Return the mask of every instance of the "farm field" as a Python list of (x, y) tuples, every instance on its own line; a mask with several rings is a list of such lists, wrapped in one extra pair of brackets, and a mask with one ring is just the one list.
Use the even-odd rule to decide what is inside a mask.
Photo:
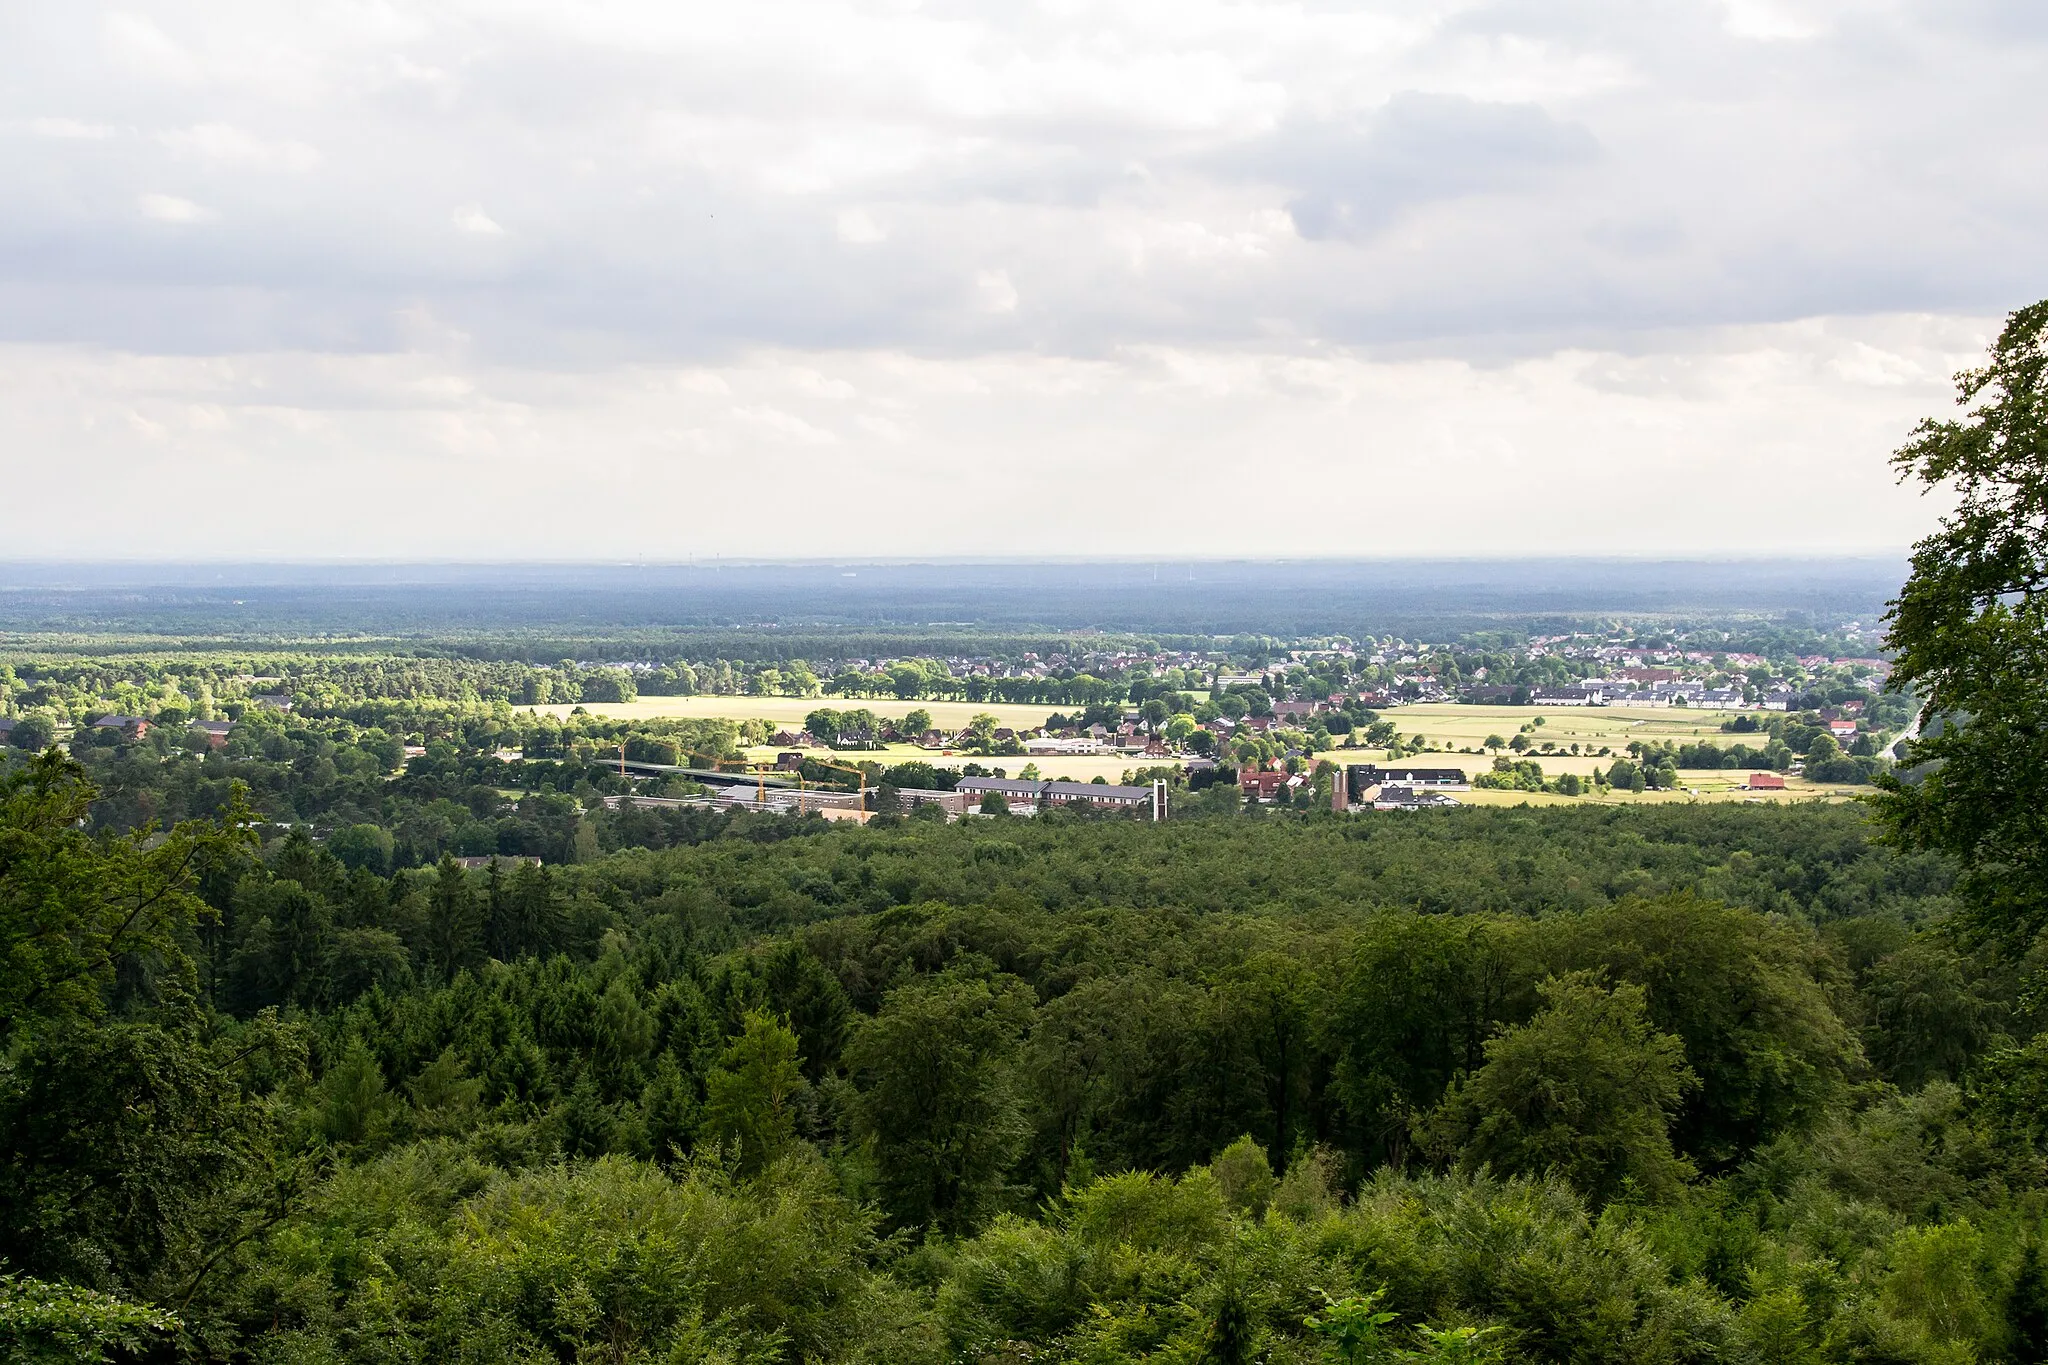
[(1787, 778), (1787, 788), (1781, 792), (1749, 792), (1740, 785), (1747, 774), (1730, 772), (1724, 775), (1680, 773), (1686, 787), (1673, 791), (1649, 791), (1639, 794), (1621, 792), (1599, 797), (1583, 796), (1574, 798), (1552, 793), (1536, 793), (1486, 789), (1454, 793), (1460, 804), (1476, 806), (1669, 804), (1691, 802), (1724, 803), (1776, 803), (1822, 799), (1842, 802), (1872, 790), (1867, 787), (1813, 784), (1796, 777)]
[(1574, 742), (1596, 749), (1605, 746), (1621, 752), (1631, 740), (1689, 742), (1706, 739), (1725, 744), (1755, 737), (1722, 732), (1719, 726), (1739, 713), (1689, 709), (1478, 706), (1448, 703), (1436, 703), (1390, 708), (1381, 714), (1404, 735), (1420, 734), (1440, 746), (1478, 748), (1490, 734), (1510, 739), (1521, 726), (1539, 718), (1545, 722), (1531, 736), (1566, 746)]
[[(1089, 782), (1099, 775), (1112, 784), (1119, 782), (1122, 774), (1140, 767), (1170, 765), (1172, 761), (1116, 754), (1098, 755), (1028, 755), (997, 757), (977, 757), (956, 752), (951, 754), (899, 744), (876, 750), (806, 751), (848, 765), (870, 761), (889, 765), (919, 760), (943, 769), (958, 770), (969, 761), (987, 768), (999, 767), (1013, 777), (1028, 763), (1035, 763), (1044, 778)], [(772, 763), (779, 750), (771, 746), (756, 746), (745, 751), (749, 762)]]
[[(1536, 736), (1561, 744), (1622, 749), (1633, 739), (1687, 741), (1710, 739), (1727, 744), (1746, 737), (1723, 733), (1719, 727), (1733, 712), (1645, 708), (1533, 708), (1436, 703), (1392, 708), (1382, 713), (1404, 735), (1422, 734), (1439, 747), (1478, 749), (1488, 735), (1512, 736), (1520, 726), (1540, 717), (1544, 722)], [(840, 710), (864, 708), (894, 720), (920, 708), (932, 713), (935, 725), (949, 729), (964, 727), (976, 714), (993, 714), (1001, 725), (1022, 729), (1038, 727), (1059, 706), (935, 701), (926, 702), (714, 695), (643, 697), (627, 703), (582, 703), (586, 712), (609, 719), (642, 720), (671, 717), (745, 719), (756, 718), (798, 728), (808, 713), (822, 706)], [(577, 709), (573, 703), (533, 708), (559, 718)]]

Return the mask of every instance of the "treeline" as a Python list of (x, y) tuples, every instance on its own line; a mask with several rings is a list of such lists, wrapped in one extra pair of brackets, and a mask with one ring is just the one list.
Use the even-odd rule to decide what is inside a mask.
[[(1631, 896), (1663, 896), (1696, 887), (1718, 899), (1774, 909), (1793, 923), (1920, 924), (1946, 909), (1947, 872), (1939, 862), (1899, 857), (1871, 846), (1853, 813), (1834, 808), (1659, 807), (1643, 810), (1470, 810), (1424, 821), (1275, 818), (1261, 821), (1196, 819), (1160, 827), (1068, 816), (950, 825), (900, 819), (866, 831), (826, 827), (820, 820), (639, 807), (570, 816), (573, 865), (463, 873), (449, 865), (386, 875), (373, 846), (344, 829), (321, 846), (300, 831), (278, 838), (265, 858), (209, 871), (206, 893), (219, 913), (194, 955), (204, 981), (268, 980), (273, 994), (216, 997), (236, 1013), (284, 1002), (343, 1005), (375, 975), (329, 959), (361, 949), (344, 931), (376, 931), (391, 970), (374, 981), (395, 989), (522, 956), (594, 957), (606, 932), (636, 935), (686, 904), (690, 913), (669, 925), (696, 953), (716, 953), (830, 921), (929, 905), (1026, 907), (1045, 915), (1108, 907), (1148, 915), (1263, 915), (1310, 923), (1345, 920), (1375, 909), (1529, 917), (1590, 911)], [(305, 984), (269, 964), (265, 945), (288, 940)], [(269, 908), (277, 884), (290, 883), (286, 911)]]
[[(468, 704), (513, 703), (524, 706), (630, 700), (637, 694), (634, 676), (624, 668), (580, 665), (566, 660), (550, 665), (392, 654), (363, 656), (324, 652), (253, 657), (239, 656), (66, 659), (31, 658), (0, 666), (0, 702), (20, 714), (46, 712), (75, 723), (111, 710), (177, 725), (188, 719), (240, 718), (259, 695), (282, 695), (304, 711), (338, 714), (353, 704), (367, 701)], [(734, 688), (729, 668), (724, 676), (713, 671), (710, 681)], [(687, 691), (699, 690), (693, 671)]]
[[(88, 817), (94, 828), (113, 832), (218, 815), (242, 793), (257, 817), (277, 827), (305, 826), (354, 864), (380, 871), (431, 864), (443, 854), (537, 856), (551, 863), (572, 862), (613, 846), (609, 826), (584, 816), (607, 796), (636, 791), (643, 795), (686, 794), (697, 789), (687, 782), (637, 782), (618, 773), (619, 745), (632, 760), (709, 766), (735, 752), (742, 728), (721, 720), (661, 720), (624, 724), (579, 715), (560, 722), (499, 708), (455, 708), (432, 703), (381, 703), (361, 713), (375, 725), (251, 710), (218, 749), (182, 732), (160, 728), (133, 742), (114, 732), (85, 732), (71, 748), (100, 791)], [(632, 837), (659, 838), (659, 830), (647, 829)], [(410, 737), (426, 742), (407, 755)]]
[(988, 676), (929, 657), (901, 659), (882, 669), (837, 668), (800, 659), (674, 661), (636, 664), (535, 663), (446, 657), (321, 654), (201, 662), (183, 658), (34, 659), (0, 667), (0, 714), (43, 715), (70, 725), (113, 711), (174, 725), (192, 719), (241, 718), (258, 695), (281, 694), (302, 714), (359, 719), (377, 706), (537, 707), (632, 701), (638, 697), (695, 695), (884, 698), (1078, 706), (1115, 705), (1209, 685), (1204, 670), (1105, 669), (1103, 677), (1069, 666), (1038, 676)]
[[(933, 655), (900, 657), (882, 667), (792, 657), (639, 661), (631, 666), (559, 660), (551, 663), (425, 655), (326, 653), (261, 657), (113, 656), (84, 660), (45, 656), (0, 666), (0, 713), (74, 724), (111, 712), (178, 726), (189, 719), (241, 718), (259, 695), (282, 694), (303, 714), (365, 720), (378, 707), (539, 707), (631, 701), (640, 696), (741, 695), (954, 701), (1070, 708), (1100, 720), (1119, 719), (1125, 706), (1161, 700), (1184, 712), (1212, 683), (1211, 667), (1072, 665), (1007, 674), (1029, 656), (967, 664)], [(1454, 690), (1474, 678), (1525, 688), (1562, 685), (1599, 671), (1595, 660), (1366, 641), (1357, 654), (1319, 653), (1297, 662), (1263, 645), (1218, 667), (1256, 672), (1257, 684), (1238, 684), (1233, 693), (1257, 715), (1272, 699), (1345, 700), (1354, 711), (1359, 690), (1414, 694), (1422, 677)], [(1844, 675), (1813, 678), (1794, 708), (1808, 710), (1856, 702), (1882, 727), (1901, 728), (1911, 716), (1911, 702)], [(1331, 719), (1339, 735), (1367, 720)]]

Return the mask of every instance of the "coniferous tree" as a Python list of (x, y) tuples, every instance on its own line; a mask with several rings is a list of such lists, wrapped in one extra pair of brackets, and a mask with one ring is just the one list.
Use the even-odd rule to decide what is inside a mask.
[(426, 934), (427, 958), (432, 969), (443, 980), (451, 979), (460, 969), (473, 964), (481, 947), (481, 911), (466, 874), (450, 855), (442, 855), (429, 889)]
[(2048, 1267), (2044, 1264), (2039, 1237), (2030, 1237), (2025, 1244), (2019, 1263), (2005, 1298), (2005, 1322), (2009, 1336), (2008, 1349), (2013, 1360), (2027, 1362), (2048, 1361)]
[(692, 1084), (673, 1055), (664, 1052), (655, 1064), (654, 1073), (641, 1097), (645, 1127), (652, 1154), (657, 1161), (667, 1164), (691, 1150), (700, 1120), (701, 1108)]

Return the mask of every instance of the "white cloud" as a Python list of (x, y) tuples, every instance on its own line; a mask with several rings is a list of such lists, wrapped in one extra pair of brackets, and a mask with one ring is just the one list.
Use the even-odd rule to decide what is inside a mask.
[(29, 120), (28, 127), (31, 132), (40, 137), (81, 140), (101, 140), (113, 136), (115, 130), (105, 125), (89, 123), (74, 119), (61, 117), (37, 117)]
[(485, 235), (503, 235), (504, 229), (501, 225), (477, 208), (467, 208), (457, 211), (454, 220), (458, 229), (467, 233)]
[[(253, 468), (264, 501), (321, 508), (318, 518), (266, 518), (226, 493), (171, 521), (141, 509), (99, 550), (141, 555), (196, 551), (273, 555), (608, 556), (623, 542), (646, 554), (859, 554), (908, 552), (965, 555), (1212, 552), (1222, 524), (1232, 553), (1276, 555), (1559, 553), (1820, 553), (1901, 545), (1927, 523), (1932, 509), (1892, 481), (1884, 456), (1917, 417), (1945, 405), (1949, 375), (1984, 343), (1996, 320), (1903, 315), (1710, 330), (1686, 353), (1571, 350), (1489, 366), (1442, 357), (1387, 360), (1351, 352), (1141, 346), (1091, 360), (1008, 351), (957, 359), (884, 351), (755, 351), (712, 364), (638, 366), (540, 377), (521, 367), (480, 366), (457, 374), (430, 356), (138, 357), (54, 347), (0, 348), (0, 447), (70, 452), (18, 471), (18, 496), (58, 499), (77, 468)], [(13, 527), (17, 554), (80, 554), (80, 524), (66, 521)], [(829, 488), (831, 516), (805, 519), (780, 540), (762, 509)], [(429, 528), (347, 488), (405, 488), (410, 504), (465, 508)], [(1098, 500), (1058, 496), (1065, 487), (1144, 497), (1149, 513), (1105, 515)], [(129, 420), (80, 431), (77, 405), (85, 394)], [(909, 541), (903, 511), (922, 495), (954, 512), (917, 518)], [(545, 515), (535, 515), (534, 486), (547, 488)]]
[(855, 245), (868, 245), (886, 240), (887, 233), (869, 212), (859, 207), (841, 209), (836, 216), (835, 223), (837, 234), (840, 240)]
[(199, 65), (185, 47), (171, 38), (150, 17), (122, 11), (109, 11), (102, 16), (100, 28), (112, 63), (131, 72), (182, 84), (193, 81), (200, 73)]
[(213, 211), (183, 197), (160, 193), (145, 193), (138, 196), (138, 206), (143, 217), (155, 222), (188, 224), (206, 221), (216, 216)]
[(1020, 295), (1006, 270), (993, 270), (978, 273), (975, 280), (975, 296), (979, 307), (987, 313), (1002, 314), (1014, 312), (1018, 306)]
[(1823, 30), (1823, 24), (1811, 7), (1791, 3), (1787, 0), (1722, 0), (1729, 32), (1740, 37), (1768, 41), (1803, 40), (1815, 37)]
[(226, 123), (213, 122), (157, 133), (156, 141), (184, 157), (263, 170), (278, 170), (302, 173), (316, 168), (322, 160), (317, 149), (303, 142), (292, 140), (272, 141)]

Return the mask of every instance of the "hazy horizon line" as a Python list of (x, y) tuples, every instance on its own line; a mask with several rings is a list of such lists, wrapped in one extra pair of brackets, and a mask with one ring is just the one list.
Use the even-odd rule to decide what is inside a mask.
[(466, 568), (648, 568), (972, 565), (1314, 564), (1437, 563), (1714, 563), (1847, 562), (1909, 558), (1910, 545), (1812, 553), (1735, 551), (1654, 554), (1618, 552), (1602, 554), (1493, 554), (1219, 555), (1109, 554), (1025, 556), (977, 555), (814, 556), (796, 557), (710, 555), (679, 558), (614, 559), (555, 557), (384, 557), (118, 558), (114, 557), (0, 559), (0, 573), (16, 569), (97, 568)]

